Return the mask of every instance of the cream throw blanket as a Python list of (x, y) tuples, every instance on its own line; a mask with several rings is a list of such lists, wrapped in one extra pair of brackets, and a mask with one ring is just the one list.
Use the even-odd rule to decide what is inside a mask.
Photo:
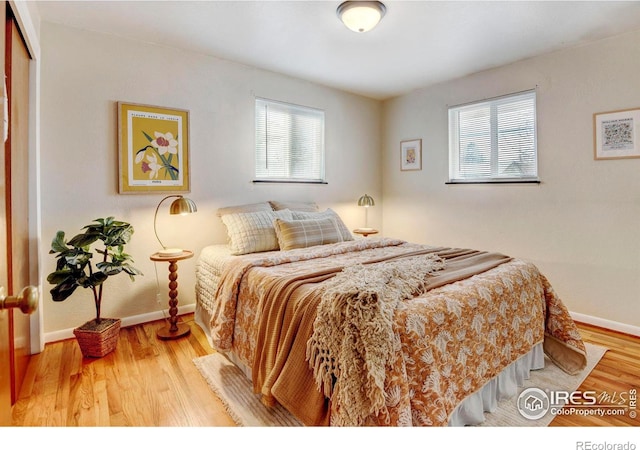
[(445, 261), (434, 253), (372, 264), (359, 264), (347, 267), (331, 279), (325, 282), (311, 337), (307, 344), (307, 358), (318, 386), (322, 389), (325, 396), (338, 406), (331, 418), (332, 425), (349, 426), (359, 426), (364, 424), (367, 417), (380, 411), (385, 405), (384, 383), (387, 363), (394, 352), (400, 351), (399, 338), (393, 330), (393, 318), (397, 303), (424, 292), (429, 274), (445, 268)]

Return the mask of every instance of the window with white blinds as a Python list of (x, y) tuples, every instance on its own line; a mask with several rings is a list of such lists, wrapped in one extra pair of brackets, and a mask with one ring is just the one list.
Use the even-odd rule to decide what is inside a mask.
[(306, 107), (269, 100), (257, 98), (255, 105), (256, 131), (255, 172), (256, 181), (315, 182), (324, 182), (324, 111)]
[(538, 182), (536, 124), (536, 90), (532, 90), (474, 103), (449, 108), (449, 177), (451, 183), (490, 182), (518, 182), (527, 181)]

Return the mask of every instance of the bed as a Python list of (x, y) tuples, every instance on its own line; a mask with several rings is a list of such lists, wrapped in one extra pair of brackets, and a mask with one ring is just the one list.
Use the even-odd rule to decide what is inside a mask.
[(586, 364), (586, 351), (576, 326), (546, 278), (531, 263), (492, 252), (418, 244), (390, 238), (354, 238), (333, 210), (318, 211), (315, 204), (269, 202), (221, 209), (219, 213), (229, 232), (229, 244), (208, 246), (201, 251), (196, 264), (196, 322), (203, 328), (213, 348), (224, 354), (244, 371), (265, 405), (281, 404), (306, 426), (434, 426), (479, 424), (500, 399), (513, 396), (532, 370), (543, 369), (545, 356), (569, 373), (579, 373)]

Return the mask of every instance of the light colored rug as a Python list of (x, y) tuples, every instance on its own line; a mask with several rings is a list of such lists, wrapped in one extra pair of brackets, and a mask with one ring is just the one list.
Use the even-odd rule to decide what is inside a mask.
[[(607, 348), (585, 343), (587, 354), (587, 367), (579, 374), (572, 376), (565, 373), (545, 356), (545, 370), (531, 371), (530, 377), (517, 392), (521, 392), (528, 388), (537, 388), (552, 391), (576, 391), (607, 351)], [(486, 420), (481, 426), (511, 426), (546, 427), (556, 417), (548, 412), (545, 417), (535, 420), (530, 420), (523, 417), (517, 409), (516, 397), (500, 401), (497, 410), (489, 414), (485, 414)]]
[[(219, 353), (213, 353), (193, 361), (212, 389), (222, 401), (232, 418), (239, 426), (256, 427), (269, 427), (300, 426), (303, 425), (282, 407), (268, 408), (261, 403), (258, 396), (253, 393), (251, 383), (240, 369)], [(531, 376), (519, 392), (531, 386), (547, 390), (562, 390), (575, 391), (597, 364), (608, 349), (587, 343), (587, 366), (583, 372), (575, 376), (568, 375), (547, 359), (544, 371), (531, 371)], [(517, 410), (516, 397), (499, 402), (496, 412), (485, 414), (486, 420), (482, 425), (486, 427), (499, 426), (518, 427), (547, 426), (555, 417), (549, 413), (543, 419), (529, 420), (523, 417)]]

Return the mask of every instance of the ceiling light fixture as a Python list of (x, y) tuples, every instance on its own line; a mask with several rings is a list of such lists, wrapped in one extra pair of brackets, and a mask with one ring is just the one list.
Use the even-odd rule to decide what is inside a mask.
[(369, 31), (375, 27), (386, 13), (386, 8), (384, 4), (378, 1), (345, 1), (337, 7), (337, 15), (348, 28), (355, 32), (361, 33)]

